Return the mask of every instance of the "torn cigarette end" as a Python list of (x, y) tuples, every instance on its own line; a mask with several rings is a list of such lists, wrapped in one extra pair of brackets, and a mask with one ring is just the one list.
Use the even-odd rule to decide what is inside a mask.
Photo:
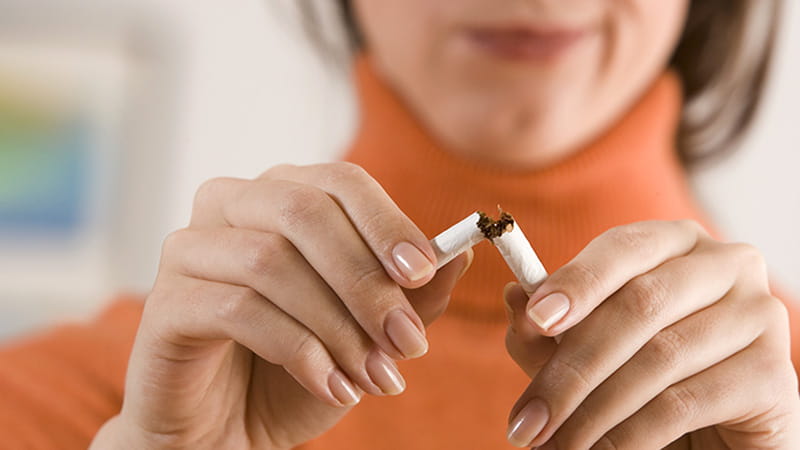
[(521, 228), (517, 225), (512, 227), (509, 231), (503, 233), (492, 241), (526, 293), (530, 296), (547, 277), (547, 273), (544, 267)]
[(485, 213), (481, 211), (477, 211), (479, 218), (477, 225), (483, 234), (487, 239), (492, 240), (500, 236), (504, 233), (512, 231), (514, 227), (514, 220), (512, 215), (504, 211), (498, 207), (500, 213), (500, 217), (498, 220), (494, 220)]
[(483, 212), (477, 211), (443, 232), (430, 241), (437, 258), (437, 269), (445, 265), (458, 255), (483, 240), (488, 239), (494, 244), (526, 292), (531, 295), (538, 285), (547, 277), (547, 273), (535, 252), (519, 226), (511, 215), (498, 207), (501, 216), (496, 221)]

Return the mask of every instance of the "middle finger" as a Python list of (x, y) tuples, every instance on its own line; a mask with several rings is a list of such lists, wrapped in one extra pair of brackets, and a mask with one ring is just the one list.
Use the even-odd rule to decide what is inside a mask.
[(256, 291), (288, 315), (309, 329), (317, 336), (347, 375), (365, 391), (374, 394), (396, 394), (404, 390), (405, 384), (394, 363), (378, 350), (345, 306), (325, 282), (287, 240), (280, 235), (232, 228), (219, 228), (208, 230), (184, 230), (174, 233), (166, 245), (180, 247), (183, 251), (166, 253), (177, 256), (165, 259), (164, 264), (190, 277), (248, 287)]
[(768, 303), (759, 301), (743, 302), (739, 299), (726, 297), (719, 302), (661, 331), (640, 350), (636, 355), (596, 389), (587, 398), (558, 430), (552, 440), (558, 442), (558, 448), (588, 448), (610, 430), (640, 409), (668, 387), (717, 364), (752, 344), (764, 330), (768, 320), (742, 320), (742, 317), (764, 317), (765, 307)]
[(716, 302), (730, 290), (737, 278), (738, 270), (723, 251), (699, 250), (685, 257), (668, 261), (652, 271), (633, 279), (608, 299), (582, 322), (564, 334), (563, 339), (553, 356), (542, 369), (512, 410), (512, 429), (520, 412), (532, 399), (537, 406), (536, 421), (528, 420), (529, 430), (535, 428), (538, 436), (533, 443), (539, 445), (551, 436), (587, 397), (591, 392), (627, 361), (661, 330), (681, 319)]
[(203, 210), (216, 210), (226, 223), (235, 227), (280, 234), (288, 239), (342, 300), (365, 331), (387, 354), (396, 359), (419, 357), (428, 350), (423, 324), (399, 286), (391, 278), (336, 202), (322, 190), (308, 185), (280, 180), (260, 180), (253, 182), (230, 179), (217, 181), (214, 189), (227, 192), (224, 197), (211, 194), (199, 195), (208, 203)]

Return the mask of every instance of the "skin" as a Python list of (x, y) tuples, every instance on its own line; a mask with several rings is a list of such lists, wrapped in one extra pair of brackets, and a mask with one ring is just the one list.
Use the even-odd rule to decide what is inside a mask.
[[(501, 7), (489, 0), (451, 0), (431, 2), (426, 0), (355, 0), (356, 12), (374, 62), (384, 79), (397, 91), (430, 131), (449, 150), (479, 161), (512, 168), (535, 168), (550, 165), (575, 151), (608, 128), (642, 93), (663, 70), (680, 34), (688, 2), (684, 0), (665, 2), (634, 0), (505, 1)], [(566, 29), (584, 33), (583, 38), (558, 55), (527, 60), (509, 60), (496, 57), (482, 50), (470, 37), (472, 30), (528, 26), (534, 29)]]
[[(424, 236), (365, 171), (349, 163), (278, 167), (253, 180), (215, 179), (198, 190), (190, 225), (167, 238), (157, 279), (148, 298), (128, 370), (124, 406), (98, 433), (92, 448), (290, 448), (318, 436), (338, 422), (362, 395), (398, 394), (404, 386), (393, 360), (415, 358), (425, 351), (424, 340), (397, 339), (397, 317), (409, 317), (411, 329), (421, 331), (445, 309), (453, 286), (469, 265), (469, 253), (432, 273), (433, 252)], [(717, 242), (693, 221), (636, 223), (615, 228), (597, 237), (575, 259), (552, 274), (530, 297), (513, 283), (503, 292), (510, 311), (507, 350), (532, 381), (510, 410), (510, 442), (547, 448), (800, 448), (800, 405), (797, 381), (790, 359), (786, 308), (770, 292), (763, 260), (751, 246)], [(489, 164), (536, 169), (566, 157), (613, 124), (665, 68), (685, 18), (687, 1), (614, 0), (508, 1), (501, 6), (488, 0), (358, 0), (354, 4), (370, 54), (379, 72), (448, 151)], [(545, 46), (521, 58), (474, 40), (474, 29), (510, 26), (578, 30), (580, 38), (565, 46)], [(559, 317), (542, 327), (541, 307), (554, 292), (562, 301)], [(418, 248), (414, 277), (409, 277), (396, 259), (398, 249)], [(336, 379), (351, 383), (353, 396), (349, 398)]]
[[(375, 395), (398, 394), (405, 386), (379, 385), (381, 366), (396, 369), (393, 359), (420, 357), (426, 348), (399, 349), (389, 334), (389, 316), (398, 310), (422, 330), (445, 309), (453, 286), (471, 261), (471, 254), (463, 254), (438, 271), (412, 281), (401, 275), (392, 256), (396, 243), (412, 243), (433, 259), (433, 252), (424, 235), (361, 168), (346, 162), (305, 167), (277, 166), (255, 180), (215, 179), (205, 183), (197, 193), (190, 226), (169, 235), (164, 244), (158, 277), (148, 297), (128, 369), (122, 413), (105, 424), (96, 437), (92, 448), (248, 448), (271, 449), (291, 448), (328, 430), (366, 393)], [(340, 400), (330, 377), (339, 370), (351, 384), (357, 398)]]
[[(508, 352), (533, 380), (511, 411), (511, 418), (531, 403), (538, 412), (532, 419), (541, 423), (514, 443), (546, 449), (599, 448), (632, 449), (673, 447), (685, 449), (794, 448), (798, 445), (798, 423), (797, 379), (790, 360), (788, 319), (784, 305), (770, 293), (765, 263), (756, 249), (746, 244), (717, 243), (694, 221), (645, 222), (613, 228), (594, 240), (570, 262), (552, 274), (529, 298), (518, 285), (510, 284), (504, 292), (511, 319), (506, 341)], [(526, 309), (551, 293), (563, 294), (571, 301), (568, 314), (546, 330), (532, 322)], [(560, 335), (560, 344), (548, 337)]]

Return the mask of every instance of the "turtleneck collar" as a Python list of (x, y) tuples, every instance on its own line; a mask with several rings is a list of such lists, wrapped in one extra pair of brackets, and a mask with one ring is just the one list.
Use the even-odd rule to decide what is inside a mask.
[[(568, 261), (591, 239), (611, 227), (642, 220), (704, 219), (692, 200), (675, 148), (675, 133), (681, 107), (680, 85), (674, 72), (666, 72), (655, 80), (645, 94), (604, 134), (552, 166), (528, 172), (496, 168), (460, 158), (437, 144), (398, 96), (378, 77), (367, 56), (357, 58), (354, 72), (360, 101), (361, 123), (355, 141), (345, 159), (360, 165), (375, 177), (398, 204), (423, 231), (431, 237), (475, 210), (494, 212), (499, 204), (514, 215), (550, 272)], [(502, 286), (514, 278), (488, 242), (477, 245), (473, 266), (455, 290), (449, 311), (477, 320), (505, 320), (501, 297)]]

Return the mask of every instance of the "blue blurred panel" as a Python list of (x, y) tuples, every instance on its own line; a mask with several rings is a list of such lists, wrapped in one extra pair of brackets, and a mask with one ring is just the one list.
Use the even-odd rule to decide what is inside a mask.
[(47, 111), (31, 111), (27, 106), (3, 102), (0, 97), (0, 234), (59, 233), (72, 234), (79, 230), (85, 218), (88, 185), (90, 173), (90, 130), (79, 117), (55, 117)]

